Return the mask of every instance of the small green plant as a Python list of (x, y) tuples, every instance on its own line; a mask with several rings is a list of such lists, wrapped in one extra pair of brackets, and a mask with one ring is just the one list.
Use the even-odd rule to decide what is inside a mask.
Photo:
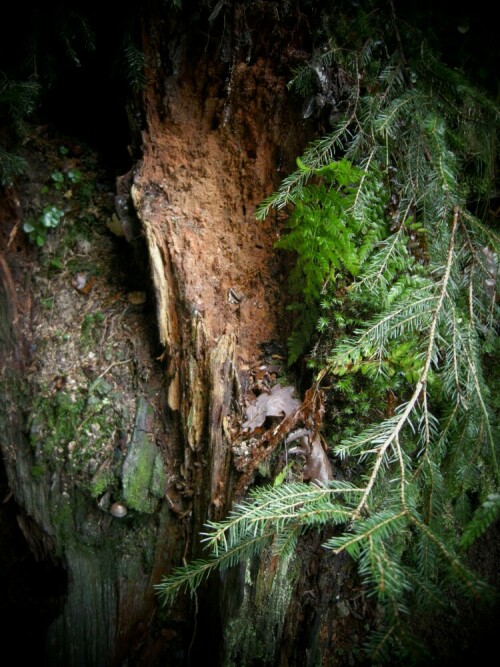
[[(94, 184), (84, 178), (81, 171), (77, 169), (70, 169), (65, 172), (58, 169), (51, 172), (49, 181), (41, 189), (41, 194), (49, 201), (38, 218), (31, 217), (26, 220), (22, 229), (28, 234), (30, 241), (38, 246), (44, 246), (49, 230), (58, 227), (64, 216), (64, 211), (57, 204), (63, 195), (64, 190), (69, 192), (63, 197), (74, 196), (80, 206), (87, 206), (94, 191)], [(61, 261), (53, 260), (51, 267), (58, 270), (62, 269)], [(58, 150), (62, 155), (68, 150), (62, 145)]]
[(387, 227), (384, 217), (384, 190), (381, 183), (372, 173), (366, 174), (345, 159), (314, 169), (306, 166), (299, 158), (297, 162), (299, 171), (312, 181), (295, 199), (294, 208), (286, 223), (290, 231), (276, 243), (275, 247), (294, 252), (297, 257), (295, 266), (290, 275), (291, 293), (301, 298), (288, 308), (296, 313), (294, 330), (289, 338), (289, 364), (293, 364), (302, 354), (311, 341), (320, 314), (319, 307), (326, 294), (332, 291), (340, 275), (355, 277), (377, 242), (387, 235)]
[[(66, 172), (59, 170), (54, 170), (51, 174), (50, 178), (53, 186), (55, 190), (60, 190), (70, 185), (75, 185), (79, 183), (82, 179), (82, 175), (80, 170), (76, 169), (71, 169)], [(48, 188), (45, 188), (44, 192), (48, 192)]]
[(82, 175), (79, 169), (70, 169), (66, 174), (66, 176), (70, 183), (74, 185), (75, 184), (79, 183), (82, 179)]
[(64, 216), (64, 211), (56, 206), (51, 205), (44, 208), (38, 219), (30, 218), (23, 224), (23, 229), (28, 235), (30, 241), (40, 247), (44, 245), (46, 241), (47, 235), (50, 229), (54, 229), (58, 227)]
[(53, 308), (54, 304), (54, 297), (48, 297), (46, 298), (41, 298), (40, 302), (44, 309), (50, 310)]
[(51, 180), (53, 184), (53, 187), (57, 190), (61, 190), (64, 185), (64, 174), (60, 170), (56, 170), (51, 173)]
[(55, 257), (49, 260), (49, 270), (57, 272), (62, 271), (64, 267), (63, 263), (61, 259), (57, 257)]

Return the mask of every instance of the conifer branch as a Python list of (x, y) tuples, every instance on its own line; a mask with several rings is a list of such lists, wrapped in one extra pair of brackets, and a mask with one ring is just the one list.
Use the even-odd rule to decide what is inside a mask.
[(237, 504), (224, 521), (218, 522), (208, 521), (206, 526), (210, 531), (202, 533), (202, 541), (217, 554), (220, 548), (227, 550), (237, 543), (243, 536), (263, 534), (270, 523), (275, 523), (277, 530), (285, 526), (286, 522), (301, 516), (305, 518), (317, 514), (316, 507), (323, 501), (331, 514), (343, 520), (348, 517), (342, 508), (331, 504), (329, 500), (332, 496), (361, 493), (362, 489), (345, 482), (335, 481), (328, 485), (320, 487), (301, 483), (284, 484), (277, 487), (264, 488), (252, 493), (250, 500)]
[(175, 568), (172, 573), (164, 578), (155, 588), (163, 604), (167, 606), (182, 589), (189, 590), (192, 595), (201, 583), (216, 569), (223, 569), (233, 566), (245, 558), (260, 552), (272, 542), (274, 531), (270, 530), (257, 536), (248, 538), (222, 550), (212, 553), (208, 559), (200, 560)]
[(445, 545), (442, 539), (439, 539), (431, 529), (413, 514), (409, 512), (408, 516), (410, 520), (434, 545), (443, 556), (448, 563), (450, 567), (475, 598), (482, 596), (487, 592), (491, 594), (491, 590), (484, 580), (480, 579), (477, 575), (464, 566), (460, 561)]
[(465, 549), (471, 546), (476, 539), (485, 533), (489, 526), (500, 517), (500, 493), (493, 493), (488, 495), (487, 499), (483, 503), (478, 509), (469, 524), (464, 531), (461, 540), (461, 547)]
[(433, 353), (436, 342), (435, 338), (436, 330), (441, 310), (447, 291), (447, 287), (453, 261), (453, 257), (455, 234), (458, 222), (459, 211), (457, 206), (453, 214), (453, 219), (451, 228), (447, 262), (442, 280), (436, 306), (430, 326), (428, 337), (428, 346), (423, 370), (412, 396), (409, 401), (391, 433), (378, 449), (378, 453), (369, 480), (362, 497), (353, 515), (353, 520), (358, 519), (365, 507), (368, 499), (379, 473), (380, 468), (384, 459), (387, 449), (398, 436), (410, 416), (426, 382), (433, 358)]
[[(407, 516), (408, 510), (404, 509), (396, 514), (390, 512), (379, 515), (373, 515), (362, 523), (358, 522), (357, 530), (360, 531), (352, 536), (346, 535), (329, 539), (324, 546), (332, 549), (335, 554), (339, 554), (343, 551), (347, 551), (352, 555), (357, 555), (361, 544), (374, 535), (381, 533), (387, 535), (387, 529), (395, 530), (401, 524), (401, 520)], [(357, 509), (351, 516), (352, 521), (356, 520)]]

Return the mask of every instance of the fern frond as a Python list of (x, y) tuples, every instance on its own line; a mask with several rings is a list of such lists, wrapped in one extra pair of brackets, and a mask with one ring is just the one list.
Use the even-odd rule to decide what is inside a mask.
[(300, 199), (304, 187), (309, 180), (315, 169), (319, 169), (333, 162), (337, 151), (343, 147), (342, 139), (347, 131), (348, 126), (352, 121), (352, 116), (341, 119), (332, 133), (312, 143), (301, 158), (302, 163), (311, 171), (309, 172), (299, 169), (283, 179), (282, 183), (278, 191), (267, 198), (256, 208), (256, 220), (264, 220), (272, 208), (279, 210), (290, 204), (295, 204)]

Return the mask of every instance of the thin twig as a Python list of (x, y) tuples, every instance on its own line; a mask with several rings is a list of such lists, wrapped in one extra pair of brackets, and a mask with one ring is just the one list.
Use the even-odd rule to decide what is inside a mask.
[(120, 361), (116, 361), (109, 365), (92, 383), (89, 388), (89, 392), (93, 390), (97, 384), (99, 380), (107, 374), (113, 367), (131, 362), (132, 360), (133, 359), (129, 358), (128, 359)]

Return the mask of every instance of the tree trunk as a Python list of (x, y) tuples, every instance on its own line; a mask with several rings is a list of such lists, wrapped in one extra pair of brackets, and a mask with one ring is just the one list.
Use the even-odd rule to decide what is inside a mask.
[[(117, 180), (119, 217), (132, 252), (120, 238), (105, 257), (93, 256), (101, 299), (69, 287), (53, 295), (37, 272), (36, 260), (18, 228), (37, 183), (25, 181), (10, 199), (0, 258), (2, 375), (1, 443), (9, 483), (18, 507), (18, 521), (37, 559), (56, 564), (67, 572), (68, 581), (60, 612), (47, 629), (46, 658), (50, 666), (169, 665), (197, 664), (211, 652), (213, 665), (297, 665), (352, 664), (351, 648), (359, 641), (364, 612), (359, 601), (341, 600), (341, 593), (355, 582), (349, 563), (322, 552), (320, 535), (309, 538), (294, 557), (278, 564), (270, 555), (211, 579), (193, 599), (182, 595), (170, 610), (159, 609), (153, 587), (175, 566), (202, 555), (199, 536), (207, 519), (221, 519), (256, 479), (271, 481), (264, 469), (235, 462), (234, 445), (241, 440), (245, 396), (252, 372), (262, 361), (262, 346), (272, 340), (283, 346), (287, 333), (287, 271), (273, 247), (280, 231), (276, 217), (256, 223), (255, 208), (291, 168), (312, 133), (286, 88), (293, 67), (300, 63), (309, 44), (309, 27), (294, 3), (218, 3), (210, 16), (190, 14), (188, 9), (168, 21), (162, 3), (152, 3), (142, 20), (143, 48), (148, 61), (147, 85), (131, 104), (129, 117), (134, 119), (132, 145), (142, 152), (131, 172)], [(83, 333), (86, 321), (101, 326), (90, 353), (80, 338), (76, 350), (55, 334), (44, 335), (49, 321), (40, 298), (50, 293), (52, 314), (65, 332), (64, 299), (70, 293), (83, 304), (77, 331)], [(134, 286), (137, 279), (155, 307), (145, 312), (117, 311), (111, 299), (119, 281)], [(60, 366), (46, 366), (56, 347)], [(106, 229), (98, 234), (101, 243), (111, 243)], [(58, 434), (63, 422), (72, 428), (70, 435)], [(108, 343), (115, 335), (122, 350)], [(92, 252), (77, 239), (82, 254)], [(72, 424), (76, 404), (79, 418)], [(36, 287), (39, 303), (31, 297)]]

